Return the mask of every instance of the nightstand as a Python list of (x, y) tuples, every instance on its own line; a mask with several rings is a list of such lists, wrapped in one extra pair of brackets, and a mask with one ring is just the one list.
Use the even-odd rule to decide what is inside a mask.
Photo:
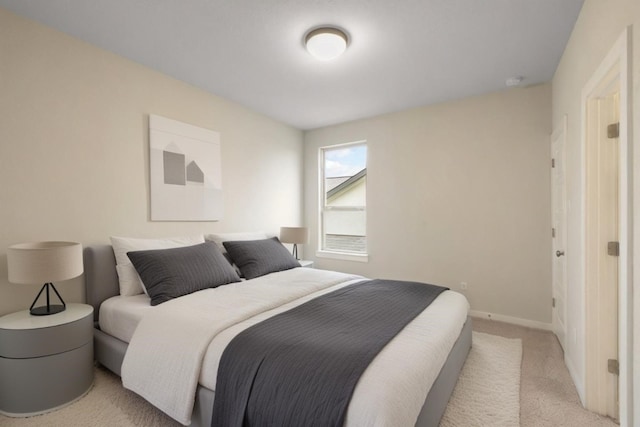
[(314, 262), (310, 260), (298, 260), (301, 266), (304, 267), (309, 268), (313, 268), (313, 266)]
[(64, 406), (81, 397), (89, 390), (93, 382), (93, 307), (85, 304), (67, 304), (65, 311), (47, 316), (33, 316), (26, 310), (0, 317), (0, 413), (13, 417), (22, 417), (34, 415)]

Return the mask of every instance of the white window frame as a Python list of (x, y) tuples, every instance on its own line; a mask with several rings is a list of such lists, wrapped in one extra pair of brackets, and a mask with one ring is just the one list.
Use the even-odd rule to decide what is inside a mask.
[[(320, 147), (318, 151), (318, 170), (319, 174), (318, 187), (318, 248), (315, 255), (320, 258), (326, 258), (360, 262), (368, 262), (368, 230), (365, 231), (365, 236), (367, 240), (366, 248), (365, 252), (356, 252), (340, 251), (329, 249), (323, 249), (324, 239), (324, 223), (323, 219), (325, 210), (332, 210), (336, 211), (341, 210), (349, 211), (360, 210), (364, 210), (366, 216), (366, 206), (348, 207), (338, 206), (330, 207), (325, 206), (325, 163), (325, 151), (333, 150), (337, 150), (354, 146), (363, 145), (367, 147), (367, 169), (368, 167), (368, 158), (369, 148), (366, 140), (352, 142)], [(369, 199), (366, 194), (367, 190), (365, 192), (365, 199)]]

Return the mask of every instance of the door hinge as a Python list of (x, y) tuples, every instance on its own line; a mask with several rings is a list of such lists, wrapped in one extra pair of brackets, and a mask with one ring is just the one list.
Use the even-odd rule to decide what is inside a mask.
[(607, 251), (608, 255), (613, 256), (619, 256), (619, 242), (615, 241), (611, 242), (608, 242), (607, 247)]
[(555, 238), (556, 236), (556, 229), (554, 228), (552, 228), (552, 232), (551, 235), (552, 233), (552, 238)]
[(619, 375), (619, 364), (618, 360), (614, 359), (608, 359), (608, 372), (615, 375)]
[(619, 136), (619, 122), (615, 123), (614, 123), (607, 126), (607, 137), (610, 139), (618, 138)]
[(556, 304), (556, 299), (554, 298), (552, 298), (552, 307), (555, 308)]
[(553, 157), (551, 160), (551, 167), (554, 168), (555, 168), (555, 160)]

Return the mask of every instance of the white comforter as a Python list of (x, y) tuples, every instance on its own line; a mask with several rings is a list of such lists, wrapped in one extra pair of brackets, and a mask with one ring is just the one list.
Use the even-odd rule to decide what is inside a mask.
[[(300, 304), (314, 297), (362, 279), (358, 276), (335, 272), (304, 268), (297, 268), (248, 281), (199, 292), (166, 302), (148, 311), (139, 323), (129, 345), (122, 368), (123, 384), (184, 425), (189, 425), (197, 383), (214, 391), (218, 364), (225, 347), (232, 338), (246, 328), (266, 318)], [(464, 296), (448, 290), (442, 294), (381, 351), (364, 373), (357, 385), (347, 413), (347, 425), (370, 426), (414, 425), (431, 385), (437, 376), (467, 317), (468, 304)]]

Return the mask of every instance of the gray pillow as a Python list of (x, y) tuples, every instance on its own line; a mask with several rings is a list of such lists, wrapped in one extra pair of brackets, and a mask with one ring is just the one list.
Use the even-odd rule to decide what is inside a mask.
[(301, 265), (282, 244), (276, 236), (270, 239), (247, 241), (228, 241), (222, 242), (225, 248), (246, 279), (251, 279), (271, 273), (291, 269)]
[(155, 306), (171, 299), (205, 289), (240, 281), (238, 275), (213, 242), (207, 242), (201, 244), (177, 248), (155, 250), (133, 251), (126, 253), (139, 275), (151, 299), (151, 305)]

